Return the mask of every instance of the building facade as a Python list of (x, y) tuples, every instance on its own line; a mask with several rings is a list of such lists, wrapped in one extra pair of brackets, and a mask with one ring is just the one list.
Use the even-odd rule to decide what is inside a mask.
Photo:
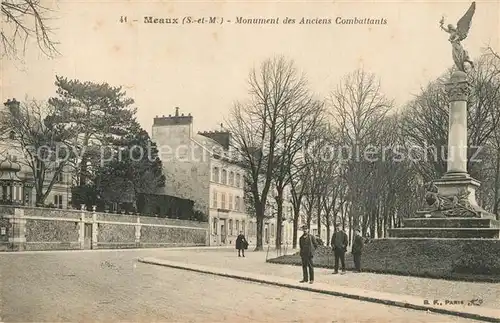
[[(193, 133), (193, 117), (189, 114), (184, 116), (177, 107), (174, 115), (155, 117), (152, 130), (152, 140), (156, 143), (166, 179), (166, 185), (159, 193), (193, 200), (195, 209), (208, 215), (210, 231), (209, 243), (214, 246), (233, 245), (239, 232), (244, 232), (250, 244), (255, 244), (257, 231), (255, 218), (248, 215), (244, 197), (244, 182), (245, 170), (230, 153), (231, 134), (225, 130)], [(274, 194), (271, 188), (268, 200), (269, 207), (265, 209), (267, 213), (263, 231), (263, 240), (264, 244), (274, 245), (276, 233), (276, 221), (273, 216), (276, 211)], [(284, 206), (285, 221), (281, 224), (283, 229), (283, 244), (291, 244), (293, 233), (293, 225), (291, 221), (292, 212), (289, 194), (287, 190)]]

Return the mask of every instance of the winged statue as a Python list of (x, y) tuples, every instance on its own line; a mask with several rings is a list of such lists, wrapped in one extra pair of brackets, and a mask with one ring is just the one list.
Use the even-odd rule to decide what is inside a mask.
[(444, 16), (440, 21), (440, 25), (441, 29), (450, 34), (449, 39), (448, 39), (452, 45), (452, 53), (453, 59), (458, 70), (466, 73), (465, 67), (466, 63), (470, 65), (470, 67), (474, 68), (474, 65), (469, 56), (467, 51), (463, 47), (461, 43), (468, 35), (471, 25), (472, 18), (475, 12), (476, 5), (473, 1), (469, 8), (462, 18), (458, 21), (456, 27), (449, 23), (445, 28), (444, 23)]

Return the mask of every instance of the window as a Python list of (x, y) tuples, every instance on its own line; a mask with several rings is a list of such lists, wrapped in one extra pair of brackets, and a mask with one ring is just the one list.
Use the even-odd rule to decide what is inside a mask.
[(237, 196), (235, 198), (235, 204), (234, 208), (236, 211), (240, 211), (240, 198), (241, 197)]
[(218, 227), (217, 223), (217, 219), (214, 218), (213, 221), (213, 234), (215, 234), (216, 235), (218, 231), (217, 229)]
[(14, 138), (15, 140), (15, 132), (14, 131), (10, 131), (9, 134), (9, 139), (13, 140)]
[(232, 172), (230, 172), (229, 177), (229, 185), (234, 186), (234, 173)]
[(55, 195), (54, 196), (54, 205), (58, 208), (62, 209), (63, 207), (63, 196), (59, 194)]
[(244, 176), (241, 176), (241, 181), (242, 182), (238, 183), (239, 187), (243, 188), (244, 186)]
[(228, 197), (228, 208), (229, 210), (233, 210), (233, 198), (232, 194), (229, 194)]
[(227, 184), (227, 172), (228, 171), (224, 170), (222, 172), (222, 184)]
[(212, 176), (212, 181), (217, 182), (219, 182), (219, 169), (218, 167), (214, 167), (213, 169)]
[(271, 224), (271, 229), (270, 227), (271, 232), (270, 233), (271, 237), (274, 237), (275, 232), (274, 228), (274, 224)]
[(218, 207), (218, 203), (217, 192), (216, 190), (213, 190), (213, 195), (212, 206), (213, 208), (217, 208)]
[(243, 219), (242, 224), (241, 232), (242, 231), (245, 235), (245, 228), (246, 230), (245, 226), (245, 222)]
[(233, 235), (233, 221), (234, 220), (230, 219), (228, 220), (229, 234), (229, 235)]
[(239, 233), (240, 229), (239, 223), (240, 225), (239, 220), (236, 220), (236, 232)]
[(226, 208), (226, 195), (225, 193), (221, 193), (221, 208), (224, 209)]
[(240, 174), (236, 174), (235, 181), (235, 186), (239, 187), (240, 185)]

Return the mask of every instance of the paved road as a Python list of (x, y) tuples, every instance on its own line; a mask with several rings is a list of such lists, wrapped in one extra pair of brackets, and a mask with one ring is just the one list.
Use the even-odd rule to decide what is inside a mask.
[(170, 322), (365, 322), (476, 322), (468, 320), (335, 297), (218, 277), (144, 264), (135, 262), (138, 256), (150, 256), (158, 253), (151, 250), (142, 251), (42, 253), (34, 254), (0, 254), (0, 315), (3, 322), (53, 322), (58, 321), (85, 322), (106, 321), (149, 322), (153, 321)]
[[(482, 306), (491, 308), (500, 309), (500, 284), (449, 281), (425, 278), (367, 273), (358, 274), (350, 272), (345, 275), (332, 275), (332, 270), (317, 268), (315, 272), (317, 281), (342, 286), (405, 295), (410, 295), (432, 300), (468, 301), (472, 299), (479, 299), (483, 300)], [(191, 252), (168, 250), (170, 251), (157, 251), (153, 257), (164, 259), (208, 266), (229, 267), (236, 270), (300, 280), (301, 276), (301, 267), (265, 263), (266, 252), (247, 252), (246, 259), (238, 259), (234, 250), (227, 250)], [(269, 252), (269, 258), (276, 257), (275, 253)]]

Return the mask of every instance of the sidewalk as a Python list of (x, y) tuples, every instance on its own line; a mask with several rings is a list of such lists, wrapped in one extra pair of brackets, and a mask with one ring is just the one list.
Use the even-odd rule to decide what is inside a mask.
[[(206, 249), (192, 252), (182, 251), (168, 251), (141, 258), (141, 262), (160, 265), (246, 280), (333, 295), (396, 306), (495, 322), (500, 322), (500, 284), (456, 282), (431, 279), (366, 273), (356, 274), (350, 272), (345, 275), (331, 275), (332, 271), (327, 269), (315, 269), (316, 278), (314, 285), (297, 283), (301, 277), (301, 268), (296, 266), (289, 266), (265, 263), (266, 252), (247, 252), (246, 258), (238, 258), (235, 252), (214, 252)], [(479, 299), (484, 302), (479, 306), (467, 306), (472, 299)], [(458, 303), (463, 301), (464, 305), (458, 305)]]

